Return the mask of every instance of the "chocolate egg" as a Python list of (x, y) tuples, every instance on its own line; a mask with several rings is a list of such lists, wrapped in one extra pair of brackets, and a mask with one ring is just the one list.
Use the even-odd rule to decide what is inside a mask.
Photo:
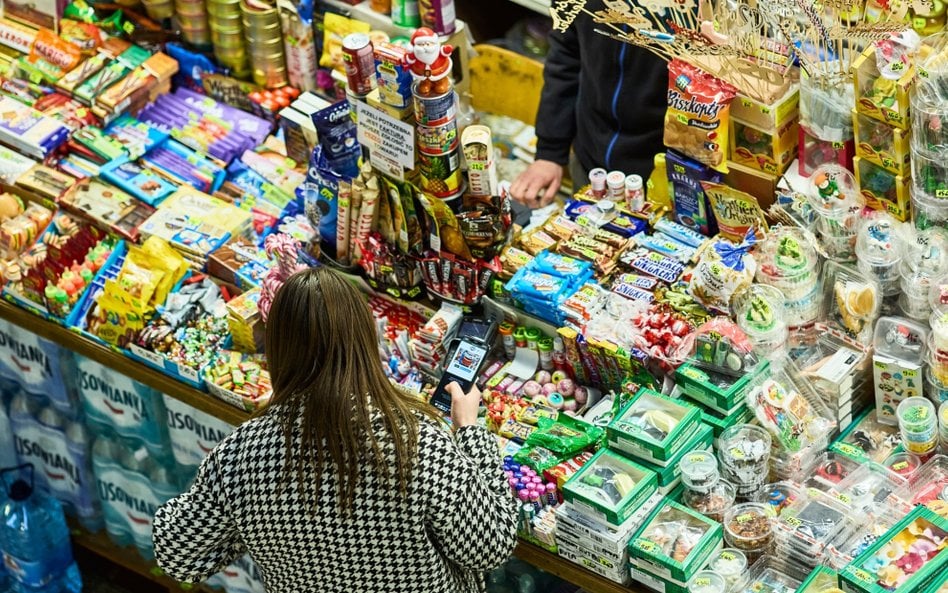
[(564, 379), (568, 378), (568, 376), (565, 372), (557, 370), (553, 373), (551, 379), (554, 383), (558, 383)]
[(549, 405), (554, 408), (558, 410), (563, 409), (565, 401), (563, 395), (557, 392), (552, 392), (547, 399)]
[(534, 375), (534, 380), (542, 385), (551, 382), (552, 378), (550, 372), (544, 370), (540, 370)]
[(587, 402), (588, 398), (588, 393), (587, 388), (582, 386), (578, 386), (574, 388), (573, 396), (577, 404), (580, 406), (584, 406)]
[(565, 411), (574, 412), (579, 408), (578, 400), (571, 398), (565, 400), (563, 408)]
[(568, 397), (573, 395), (575, 390), (575, 384), (573, 380), (568, 378), (565, 378), (556, 383), (557, 391)]
[(547, 383), (542, 386), (542, 393), (544, 396), (548, 396), (553, 393), (557, 391), (555, 383)]
[(540, 383), (534, 380), (530, 380), (525, 382), (522, 388), (523, 394), (531, 398), (536, 396), (540, 394), (542, 387)]

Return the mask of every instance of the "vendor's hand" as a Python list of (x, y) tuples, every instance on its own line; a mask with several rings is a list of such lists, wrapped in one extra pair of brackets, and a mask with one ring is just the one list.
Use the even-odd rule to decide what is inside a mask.
[(551, 203), (560, 187), (563, 176), (563, 167), (555, 162), (544, 160), (536, 160), (522, 173), (518, 176), (511, 186), (510, 193), (515, 200), (528, 207), (533, 208), (543, 207)]
[(451, 416), (455, 429), (467, 426), (475, 425), (477, 421), (479, 408), (481, 401), (481, 393), (476, 385), (472, 385), (471, 389), (465, 394), (457, 382), (451, 382), (446, 387), (447, 392), (451, 395)]

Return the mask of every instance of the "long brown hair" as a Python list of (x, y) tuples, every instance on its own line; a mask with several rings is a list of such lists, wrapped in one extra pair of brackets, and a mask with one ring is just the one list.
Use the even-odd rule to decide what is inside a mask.
[[(267, 320), (266, 351), (273, 389), (268, 413), (275, 414), (283, 429), (286, 448), (285, 473), (295, 471), (301, 495), (315, 506), (324, 472), (335, 469), (340, 511), (352, 508), (360, 467), (367, 464), (405, 494), (418, 439), (418, 413), (431, 414), (430, 407), (400, 392), (388, 379), (382, 369), (374, 321), (362, 294), (341, 275), (323, 266), (299, 272), (290, 277), (275, 295)], [(395, 458), (394, 468), (385, 458), (383, 447), (389, 443), (393, 449)]]

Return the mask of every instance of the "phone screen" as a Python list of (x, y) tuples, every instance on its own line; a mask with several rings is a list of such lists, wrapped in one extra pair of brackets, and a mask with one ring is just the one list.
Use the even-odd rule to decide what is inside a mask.
[(466, 390), (473, 384), (482, 365), (488, 351), (486, 347), (461, 340), (449, 363), (431, 401), (432, 405), (446, 412), (450, 409), (451, 396), (445, 389), (446, 385), (456, 380), (462, 388)]

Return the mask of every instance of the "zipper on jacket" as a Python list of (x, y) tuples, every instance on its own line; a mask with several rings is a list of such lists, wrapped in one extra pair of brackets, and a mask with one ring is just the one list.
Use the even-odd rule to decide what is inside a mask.
[(612, 98), (612, 112), (616, 125), (616, 130), (609, 143), (605, 156), (605, 165), (607, 170), (611, 170), (611, 154), (621, 132), (621, 123), (619, 120), (617, 112), (617, 103), (624, 81), (624, 62), (628, 45), (627, 43), (622, 42), (619, 59), (620, 76)]

